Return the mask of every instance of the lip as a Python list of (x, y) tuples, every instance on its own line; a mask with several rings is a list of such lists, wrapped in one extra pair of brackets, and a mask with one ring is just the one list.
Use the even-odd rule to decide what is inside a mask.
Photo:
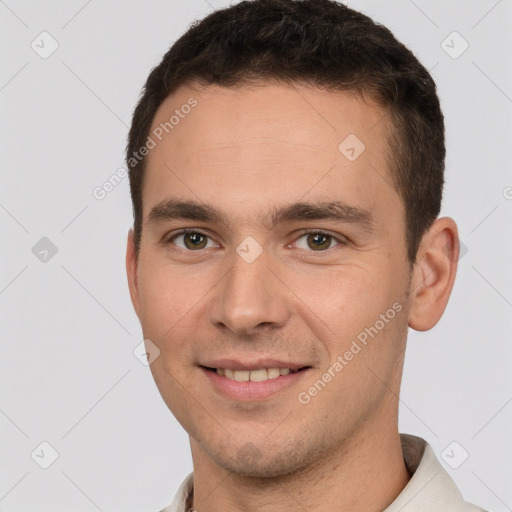
[(296, 363), (283, 360), (271, 359), (265, 358), (267, 359), (259, 359), (255, 361), (241, 361), (233, 359), (226, 359), (212, 360), (201, 363), (203, 367), (228, 369), (244, 371), (249, 371), (266, 368), (280, 368), (278, 369), (288, 368), (292, 370), (298, 370), (310, 366), (306, 363)]
[[(204, 367), (199, 367), (215, 390), (226, 397), (239, 401), (258, 401), (266, 399), (297, 384), (304, 378), (304, 375), (309, 373), (310, 368), (306, 368), (300, 371), (286, 375), (282, 375), (274, 379), (270, 379), (262, 382), (242, 381), (236, 381), (220, 375), (215, 372)], [(260, 366), (257, 368), (265, 368), (265, 366)], [(283, 366), (280, 368), (285, 368), (288, 366)]]

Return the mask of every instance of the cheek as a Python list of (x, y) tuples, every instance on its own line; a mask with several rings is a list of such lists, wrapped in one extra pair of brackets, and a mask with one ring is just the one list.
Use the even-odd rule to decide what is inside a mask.
[[(187, 269), (171, 264), (160, 256), (146, 259), (141, 266), (139, 289), (141, 309), (141, 321), (144, 337), (150, 339), (159, 349), (162, 356), (157, 367), (165, 363), (167, 369), (184, 377), (192, 360), (199, 336), (203, 336), (208, 328), (208, 319), (206, 307), (211, 297), (211, 292), (219, 279), (216, 273), (207, 270)], [(164, 373), (161, 377), (166, 378)]]
[(291, 282), (291, 288), (298, 299), (297, 304), (302, 304), (304, 310), (310, 310), (310, 316), (315, 315), (319, 321), (324, 323), (327, 329), (336, 333), (341, 329), (344, 333), (350, 333), (351, 328), (362, 325), (373, 319), (377, 319), (379, 314), (387, 309), (395, 301), (399, 287), (397, 282), (392, 277), (390, 272), (382, 262), (378, 263), (365, 258), (369, 261), (356, 264), (337, 265), (331, 269), (313, 269), (304, 274), (292, 273), (287, 277), (287, 282)]
[(161, 343), (168, 332), (183, 319), (198, 301), (196, 296), (199, 292), (190, 280), (181, 273), (177, 272), (168, 265), (163, 265), (157, 261), (149, 260), (142, 262), (139, 283), (139, 293), (141, 313), (141, 323), (146, 337), (152, 336)]
[[(373, 258), (361, 263), (335, 267), (327, 273), (324, 269), (315, 273), (300, 275), (288, 276), (288, 281), (293, 283), (293, 292), (299, 300), (295, 301), (297, 314), (323, 345), (324, 360), (332, 363), (339, 356), (351, 350), (354, 341), (360, 342), (361, 350), (353, 359), (359, 361), (351, 366), (374, 364), (386, 364), (395, 357), (398, 340), (402, 339), (405, 305), (403, 299), (404, 285), (399, 274), (394, 273), (391, 269), (391, 260), (383, 257)], [(356, 346), (353, 351), (359, 351)]]

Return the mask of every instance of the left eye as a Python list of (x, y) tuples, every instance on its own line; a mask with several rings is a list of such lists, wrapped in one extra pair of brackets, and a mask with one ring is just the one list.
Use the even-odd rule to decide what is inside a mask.
[(331, 235), (325, 233), (319, 232), (311, 232), (300, 236), (294, 244), (298, 248), (302, 249), (318, 251), (323, 251), (331, 248), (341, 243), (335, 238)]

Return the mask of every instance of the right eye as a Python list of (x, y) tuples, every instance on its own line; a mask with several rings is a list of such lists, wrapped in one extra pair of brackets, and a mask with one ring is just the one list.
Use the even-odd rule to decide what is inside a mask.
[(182, 231), (174, 235), (169, 239), (167, 243), (172, 243), (178, 247), (182, 249), (193, 251), (201, 250), (206, 248), (215, 247), (215, 245), (208, 236), (200, 232), (191, 230), (182, 230)]

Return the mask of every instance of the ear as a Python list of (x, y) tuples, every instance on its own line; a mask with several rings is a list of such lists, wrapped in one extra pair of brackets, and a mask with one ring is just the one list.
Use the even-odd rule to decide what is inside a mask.
[(130, 295), (133, 306), (140, 321), (140, 308), (138, 288), (138, 281), (137, 276), (138, 262), (135, 249), (135, 240), (133, 228), (128, 231), (126, 258), (126, 268)]
[(410, 289), (410, 297), (411, 305), (408, 320), (409, 326), (418, 331), (426, 331), (435, 326), (443, 314), (452, 290), (456, 274), (460, 246), (458, 236), (457, 226), (453, 219), (446, 217), (436, 219), (436, 220), (422, 238), (413, 270)]

